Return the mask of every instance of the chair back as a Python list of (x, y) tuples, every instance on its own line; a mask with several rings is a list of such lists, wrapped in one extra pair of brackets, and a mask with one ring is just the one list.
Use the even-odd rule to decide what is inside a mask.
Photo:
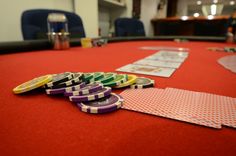
[(22, 13), (21, 21), (21, 25), (23, 38), (25, 40), (31, 40), (38, 39), (47, 38), (47, 36), (46, 34), (48, 30), (47, 29), (47, 18), (49, 13), (63, 13), (67, 17), (68, 23), (68, 28), (72, 38), (74, 37), (79, 38), (85, 37), (85, 33), (82, 20), (81, 19), (77, 14), (65, 11), (59, 10), (39, 9), (33, 9), (31, 10), (27, 10)]
[(143, 24), (140, 20), (136, 19), (128, 18), (119, 18), (115, 20), (115, 36), (119, 37), (124, 36), (145, 36), (145, 32)]

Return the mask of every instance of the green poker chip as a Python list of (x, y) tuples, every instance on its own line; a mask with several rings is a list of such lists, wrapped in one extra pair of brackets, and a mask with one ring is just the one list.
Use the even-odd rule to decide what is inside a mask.
[(94, 75), (92, 79), (88, 80), (91, 82), (89, 83), (96, 81), (100, 80), (100, 79), (104, 78), (105, 73), (103, 72), (93, 72), (95, 73), (91, 73)]
[(84, 75), (82, 81), (86, 83), (89, 83), (91, 79), (95, 78), (94, 77), (94, 73), (84, 73)]
[(119, 74), (115, 76), (117, 77), (113, 80), (106, 83), (103, 83), (104, 86), (107, 86), (112, 87), (117, 86), (127, 81), (128, 79), (128, 75), (126, 74)]
[(116, 78), (117, 74), (115, 73), (105, 73), (103, 78), (97, 81), (103, 83), (107, 83), (114, 80)]

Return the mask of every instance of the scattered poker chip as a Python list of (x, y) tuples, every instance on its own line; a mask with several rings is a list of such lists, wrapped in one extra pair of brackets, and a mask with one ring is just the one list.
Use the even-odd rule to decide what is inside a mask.
[(137, 76), (135, 75), (129, 74), (128, 76), (128, 80), (126, 82), (122, 83), (119, 85), (118, 86), (114, 86), (114, 88), (121, 88), (129, 86), (135, 83), (137, 78)]
[(20, 85), (14, 88), (13, 91), (16, 94), (18, 94), (33, 90), (34, 89), (38, 88), (46, 84), (51, 81), (52, 81), (53, 77), (52, 75), (46, 75), (42, 76), (35, 78)]
[(226, 47), (222, 48), (218, 47), (208, 47), (207, 49), (212, 51), (216, 51), (227, 52), (236, 52), (236, 47)]
[(69, 80), (73, 78), (73, 73), (69, 72), (64, 72), (66, 73), (54, 74), (52, 78), (52, 79), (53, 80), (45, 85), (45, 86), (50, 88), (51, 87), (57, 85), (61, 83)]
[(115, 73), (105, 73), (104, 78), (103, 78), (99, 80), (98, 81), (98, 82), (105, 83), (109, 82), (115, 79), (117, 74)]
[(185, 39), (178, 38), (174, 39), (174, 41), (179, 43), (182, 42), (188, 42), (188, 40), (186, 39)]
[(98, 47), (105, 45), (106, 43), (107, 45), (107, 39), (94, 39), (92, 41), (92, 45), (95, 47), (99, 46)]
[(94, 92), (96, 92), (102, 89), (103, 88), (103, 84), (97, 83), (90, 83), (92, 84), (88, 84), (84, 87), (80, 89), (73, 91), (68, 91), (64, 92), (64, 95), (67, 96), (72, 96), (83, 95), (90, 94)]
[(224, 49), (219, 47), (208, 47), (207, 49), (211, 51), (224, 51)]
[(83, 82), (80, 82), (82, 83), (73, 86), (61, 88), (55, 89), (46, 89), (46, 94), (51, 95), (60, 94), (64, 94), (66, 92), (77, 90), (78, 90), (86, 86), (87, 85)]
[(224, 51), (227, 52), (236, 52), (236, 47), (224, 47)]
[(75, 102), (82, 102), (96, 100), (107, 96), (111, 94), (111, 88), (109, 87), (105, 87), (100, 90), (96, 92), (94, 92), (90, 94), (83, 95), (77, 96), (70, 96), (69, 99), (70, 101)]
[(122, 105), (124, 100), (123, 99), (121, 96), (114, 93), (112, 93), (108, 96), (97, 100), (96, 101), (82, 102), (77, 103), (77, 105), (80, 109), (80, 110), (84, 112), (97, 114), (98, 113), (106, 113), (114, 111), (120, 108), (121, 108)]
[(139, 89), (153, 87), (155, 82), (154, 80), (148, 78), (142, 77), (138, 77), (136, 80), (135, 84), (131, 85), (130, 87), (133, 89)]
[(105, 86), (107, 86), (112, 87), (117, 86), (127, 81), (128, 79), (128, 75), (126, 74), (119, 74), (115, 76), (117, 77), (113, 80), (109, 82), (105, 83), (102, 84)]

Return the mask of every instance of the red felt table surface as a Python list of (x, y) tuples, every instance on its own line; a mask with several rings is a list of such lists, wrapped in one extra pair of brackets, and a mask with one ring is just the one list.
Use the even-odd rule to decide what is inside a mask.
[(224, 43), (204, 42), (195, 42), (177, 43), (169, 41), (139, 41), (137, 42), (126, 42), (112, 43), (103, 47), (84, 49), (80, 47), (70, 48), (69, 50), (57, 51), (50, 50), (9, 54), (0, 55), (0, 70), (1, 72), (0, 81), (0, 153), (5, 156), (10, 155), (103, 155), (235, 155), (236, 151), (236, 130), (231, 128), (224, 127), (223, 129), (218, 130), (169, 119), (144, 114), (125, 110), (120, 110), (113, 113), (98, 115), (87, 114), (82, 112), (64, 97), (47, 96), (45, 93), (35, 92), (24, 95), (14, 95), (11, 90), (19, 84), (32, 78), (49, 73), (58, 73), (66, 71), (78, 71), (85, 72), (102, 71), (106, 72), (113, 71), (122, 66), (143, 58), (156, 52), (148, 50), (140, 50), (139, 47), (146, 46), (173, 46), (190, 48), (189, 56), (179, 69), (169, 78), (165, 78), (148, 76), (156, 81), (156, 87), (163, 88), (168, 87), (207, 92), (227, 96), (236, 97), (236, 74), (225, 69), (217, 63), (217, 59), (227, 55), (233, 55), (228, 53), (208, 51), (206, 48), (215, 46), (222, 47), (230, 45)]

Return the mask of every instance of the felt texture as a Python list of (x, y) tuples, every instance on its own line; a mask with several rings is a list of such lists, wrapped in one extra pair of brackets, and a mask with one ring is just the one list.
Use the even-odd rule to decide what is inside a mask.
[[(147, 46), (170, 46), (190, 48), (189, 56), (179, 69), (169, 78), (146, 76), (156, 81), (155, 87), (160, 88), (164, 88), (168, 87), (207, 92), (227, 96), (236, 97), (236, 75), (223, 67), (217, 63), (218, 59), (224, 56), (233, 54), (219, 52), (207, 51), (207, 47), (216, 47), (232, 46), (231, 44), (210, 42), (192, 42), (178, 43), (170, 41), (138, 41), (136, 42), (126, 42), (112, 43), (103, 47), (89, 48), (74, 47), (67, 50), (51, 50), (37, 51), (0, 55), (0, 69), (1, 73), (0, 80), (0, 154), (5, 156), (16, 155), (20, 156), (29, 155), (104, 155), (234, 155), (236, 152), (236, 133), (235, 129), (225, 127), (221, 130), (217, 130), (168, 119), (125, 110), (121, 109), (116, 112), (99, 115), (88, 114), (82, 112), (65, 97), (59, 96), (49, 96), (40, 90), (36, 90), (23, 95), (14, 95), (12, 89), (18, 85), (35, 77), (46, 74), (63, 72), (68, 71), (91, 72), (98, 71), (111, 72), (120, 67), (157, 52), (149, 50), (142, 50), (138, 47)], [(124, 90), (114, 90), (114, 92), (119, 93)]]

